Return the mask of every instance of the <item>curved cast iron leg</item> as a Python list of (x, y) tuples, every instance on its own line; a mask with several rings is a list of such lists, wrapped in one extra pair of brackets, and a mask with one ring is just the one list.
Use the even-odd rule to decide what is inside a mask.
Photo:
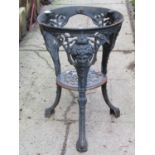
[[(116, 118), (120, 116), (120, 112), (119, 108), (116, 107), (110, 102), (107, 91), (107, 83), (106, 83), (102, 85), (101, 88), (103, 96), (104, 99), (107, 105), (109, 106), (110, 110), (110, 114), (113, 114)], [(102, 57), (101, 70), (104, 75), (106, 75), (107, 71), (107, 66), (109, 55), (113, 47), (114, 43), (112, 44), (105, 44), (103, 47), (103, 53)]]
[(55, 109), (59, 102), (61, 95), (61, 90), (62, 90), (61, 86), (57, 85), (57, 88), (55, 100), (53, 105), (45, 110), (45, 117), (49, 118), (51, 115), (55, 113)]
[(86, 152), (88, 148), (88, 146), (85, 134), (85, 106), (87, 101), (86, 96), (86, 90), (87, 80), (87, 76), (89, 69), (90, 68), (79, 68), (77, 69), (78, 79), (78, 84), (79, 90), (78, 88), (79, 94), (79, 100), (78, 98), (79, 106), (79, 137), (76, 144), (77, 151), (82, 152)]
[(85, 135), (85, 105), (87, 101), (86, 97), (85, 92), (80, 92), (79, 95), (79, 101), (78, 99), (79, 103), (79, 137), (77, 142), (76, 147), (79, 152), (86, 152), (88, 148), (88, 146)]
[(109, 106), (110, 110), (110, 114), (113, 114), (116, 118), (120, 116), (120, 112), (119, 108), (115, 107), (110, 101), (107, 93), (107, 83), (106, 83), (102, 85), (101, 88), (104, 99), (107, 105)]
[[(61, 73), (61, 67), (59, 59), (59, 47), (60, 47), (59, 43), (57, 39), (52, 33), (45, 31), (44, 32), (42, 28), (41, 31), (45, 41), (46, 47), (50, 54), (52, 58), (54, 65), (56, 77), (57, 76)], [(55, 100), (53, 105), (45, 110), (45, 117), (50, 117), (55, 111), (55, 109), (59, 102), (61, 95), (61, 88), (58, 84), (57, 87), (57, 88)]]

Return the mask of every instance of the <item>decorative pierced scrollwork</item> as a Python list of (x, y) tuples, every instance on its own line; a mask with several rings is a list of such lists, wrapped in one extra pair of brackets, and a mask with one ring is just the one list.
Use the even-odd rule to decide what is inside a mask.
[(114, 12), (115, 11), (110, 10), (107, 12), (103, 12), (95, 14), (92, 18), (93, 23), (97, 25), (99, 27), (103, 27), (114, 24), (114, 23), (117, 19), (118, 21), (120, 17)]
[[(108, 9), (104, 9), (99, 8), (99, 10), (95, 8), (92, 12), (91, 7), (69, 7), (70, 11), (66, 6), (66, 8), (47, 11), (39, 19), (41, 31), (44, 37), (45, 42), (47, 49), (51, 55), (55, 66), (56, 75), (59, 75), (61, 71), (59, 59), (59, 48), (61, 45), (65, 49), (68, 59), (71, 64), (75, 66), (76, 70), (83, 70), (82, 67), (86, 68), (88, 69), (91, 65), (95, 63), (98, 51), (101, 45), (103, 48), (103, 54), (104, 56), (102, 62), (103, 65), (102, 70), (103, 73), (106, 73), (106, 69), (108, 57), (110, 52), (114, 46), (118, 33), (121, 27), (122, 21), (122, 17), (120, 13)], [(68, 22), (69, 18), (76, 14), (80, 14), (85, 15), (91, 18), (94, 23), (98, 28), (93, 28), (88, 30), (63, 28), (64, 25)]]
[(62, 27), (66, 24), (68, 20), (67, 17), (62, 14), (60, 14), (50, 11), (45, 11), (45, 14), (47, 19), (45, 23), (49, 26), (56, 27)]
[(95, 16), (92, 18), (92, 20), (94, 23), (95, 24), (100, 27), (102, 27), (112, 24), (112, 23), (111, 19), (107, 16), (106, 17), (104, 13), (100, 13), (100, 14), (93, 15)]
[(93, 64), (96, 60), (96, 55), (98, 50), (101, 45), (103, 46), (105, 44), (111, 44), (111, 35), (113, 35), (113, 32), (107, 32), (109, 33), (101, 32), (96, 32), (93, 34), (83, 34), (79, 35), (72, 33), (56, 33), (54, 34), (56, 37), (58, 41), (60, 46), (63, 46), (67, 54), (69, 62), (74, 65), (78, 62), (81, 64), (89, 61), (90, 63), (88, 64)]
[[(59, 83), (59, 85), (63, 85), (66, 89), (67, 88), (74, 90), (78, 90), (78, 76), (76, 71), (74, 70), (70, 70), (72, 71), (67, 71), (61, 74), (57, 77), (57, 83)], [(91, 70), (88, 72), (87, 81), (87, 89), (91, 89), (95, 87), (97, 87), (102, 84), (105, 83), (107, 79), (102, 73), (94, 71), (95, 70)]]
[[(117, 36), (122, 24), (123, 20), (123, 16), (119, 12), (104, 8), (89, 7), (81, 6), (69, 7), (61, 8), (45, 12), (38, 17), (38, 21), (40, 25), (41, 31), (44, 38), (47, 49), (51, 55), (54, 63), (57, 79), (57, 95), (55, 100), (54, 105), (46, 110), (46, 116), (49, 117), (53, 112), (59, 101), (61, 93), (61, 87), (79, 91), (79, 100), (78, 98), (79, 106), (79, 137), (76, 146), (78, 151), (83, 152), (87, 151), (87, 147), (88, 147), (85, 135), (85, 105), (87, 101), (86, 94), (86, 90), (102, 86), (102, 91), (105, 101), (110, 108), (110, 112), (116, 116), (117, 118), (120, 114), (119, 109), (112, 105), (108, 98), (106, 90), (106, 82), (107, 64), (110, 52), (114, 46)], [(96, 27), (87, 29), (72, 29), (63, 27), (68, 21), (68, 19), (76, 14), (80, 14), (85, 15), (91, 18)], [(65, 73), (61, 73), (59, 58), (59, 46), (63, 46), (67, 54), (68, 60), (75, 67), (76, 71), (73, 71)], [(101, 73), (95, 72), (90, 70), (91, 65), (95, 63), (96, 59), (97, 52), (101, 46), (103, 46), (103, 53), (101, 67)]]

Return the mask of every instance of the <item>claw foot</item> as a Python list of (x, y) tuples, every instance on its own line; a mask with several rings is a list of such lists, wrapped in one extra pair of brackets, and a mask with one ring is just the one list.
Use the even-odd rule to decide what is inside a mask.
[(46, 118), (50, 118), (51, 115), (55, 113), (55, 110), (51, 108), (47, 108), (46, 110), (45, 108), (45, 116)]
[(119, 108), (112, 108), (114, 109), (110, 109), (110, 114), (114, 115), (116, 118), (120, 117), (120, 112)]
[(76, 146), (77, 151), (82, 152), (86, 152), (88, 149), (88, 145), (86, 140), (82, 141), (78, 140)]

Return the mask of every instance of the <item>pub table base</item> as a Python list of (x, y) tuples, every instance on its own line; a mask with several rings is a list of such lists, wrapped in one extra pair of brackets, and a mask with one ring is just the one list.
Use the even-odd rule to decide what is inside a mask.
[[(102, 94), (104, 99), (106, 103), (110, 109), (110, 114), (114, 115), (116, 118), (120, 116), (120, 112), (119, 108), (115, 107), (110, 101), (107, 92), (107, 65), (109, 56), (114, 46), (117, 37), (122, 25), (123, 19), (122, 14), (117, 11), (112, 10), (105, 8), (94, 7), (78, 6), (73, 6), (71, 7), (67, 7), (51, 10), (46, 11), (38, 16), (38, 24), (39, 22), (41, 32), (45, 41), (46, 47), (50, 54), (54, 64), (56, 77), (56, 85), (57, 87), (55, 100), (52, 106), (45, 110), (45, 117), (50, 117), (55, 111), (55, 109), (58, 104), (60, 100), (62, 88), (73, 90), (79, 92), (79, 96), (78, 100), (79, 106), (79, 136), (78, 140), (76, 144), (77, 151), (82, 152), (86, 152), (88, 149), (88, 144), (86, 139), (85, 128), (85, 106), (87, 101), (86, 94), (87, 90), (96, 88), (101, 87)], [(91, 18), (96, 27), (90, 28), (76, 28), (78, 29), (64, 27), (72, 16), (76, 15), (78, 14), (84, 15)], [(61, 72), (61, 66), (59, 58), (59, 50), (60, 46), (63, 46), (68, 58), (69, 63), (75, 67), (75, 70), (71, 71)], [(103, 52), (102, 57), (101, 68), (101, 72), (97, 72), (90, 69), (92, 65), (96, 62), (97, 58), (97, 53), (100, 46), (102, 46)]]

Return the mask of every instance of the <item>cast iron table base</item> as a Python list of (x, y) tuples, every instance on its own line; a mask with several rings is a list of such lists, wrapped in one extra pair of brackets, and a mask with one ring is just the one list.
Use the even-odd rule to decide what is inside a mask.
[[(66, 7), (53, 10), (46, 11), (38, 16), (38, 20), (40, 27), (40, 29), (45, 41), (46, 47), (50, 54), (53, 60), (55, 69), (56, 79), (56, 87), (57, 85), (56, 97), (53, 105), (45, 110), (45, 117), (50, 117), (55, 111), (55, 109), (59, 102), (61, 96), (61, 92), (62, 88), (77, 90), (79, 93), (79, 100), (78, 98), (79, 106), (79, 137), (77, 142), (76, 147), (79, 152), (83, 152), (87, 151), (88, 147), (85, 134), (85, 106), (87, 101), (86, 96), (86, 90), (95, 88), (101, 86), (103, 97), (106, 103), (110, 109), (110, 114), (113, 114), (116, 118), (120, 116), (120, 110), (111, 103), (108, 97), (107, 90), (107, 80), (106, 76), (107, 70), (107, 64), (110, 53), (114, 46), (117, 37), (121, 27), (123, 21), (123, 17), (121, 13), (106, 8), (102, 8), (81, 6), (77, 6), (75, 7)], [(80, 14), (85, 15), (91, 18), (96, 27), (92, 28), (84, 28), (80, 29), (64, 28), (70, 17), (75, 16), (73, 15)], [(75, 67), (75, 71), (68, 71), (61, 74), (61, 67), (59, 59), (59, 50), (60, 46), (63, 46), (68, 58), (69, 63)], [(101, 68), (101, 72), (97, 72), (90, 69), (91, 65), (95, 63), (97, 59), (97, 53), (100, 46), (102, 46), (103, 50)]]

